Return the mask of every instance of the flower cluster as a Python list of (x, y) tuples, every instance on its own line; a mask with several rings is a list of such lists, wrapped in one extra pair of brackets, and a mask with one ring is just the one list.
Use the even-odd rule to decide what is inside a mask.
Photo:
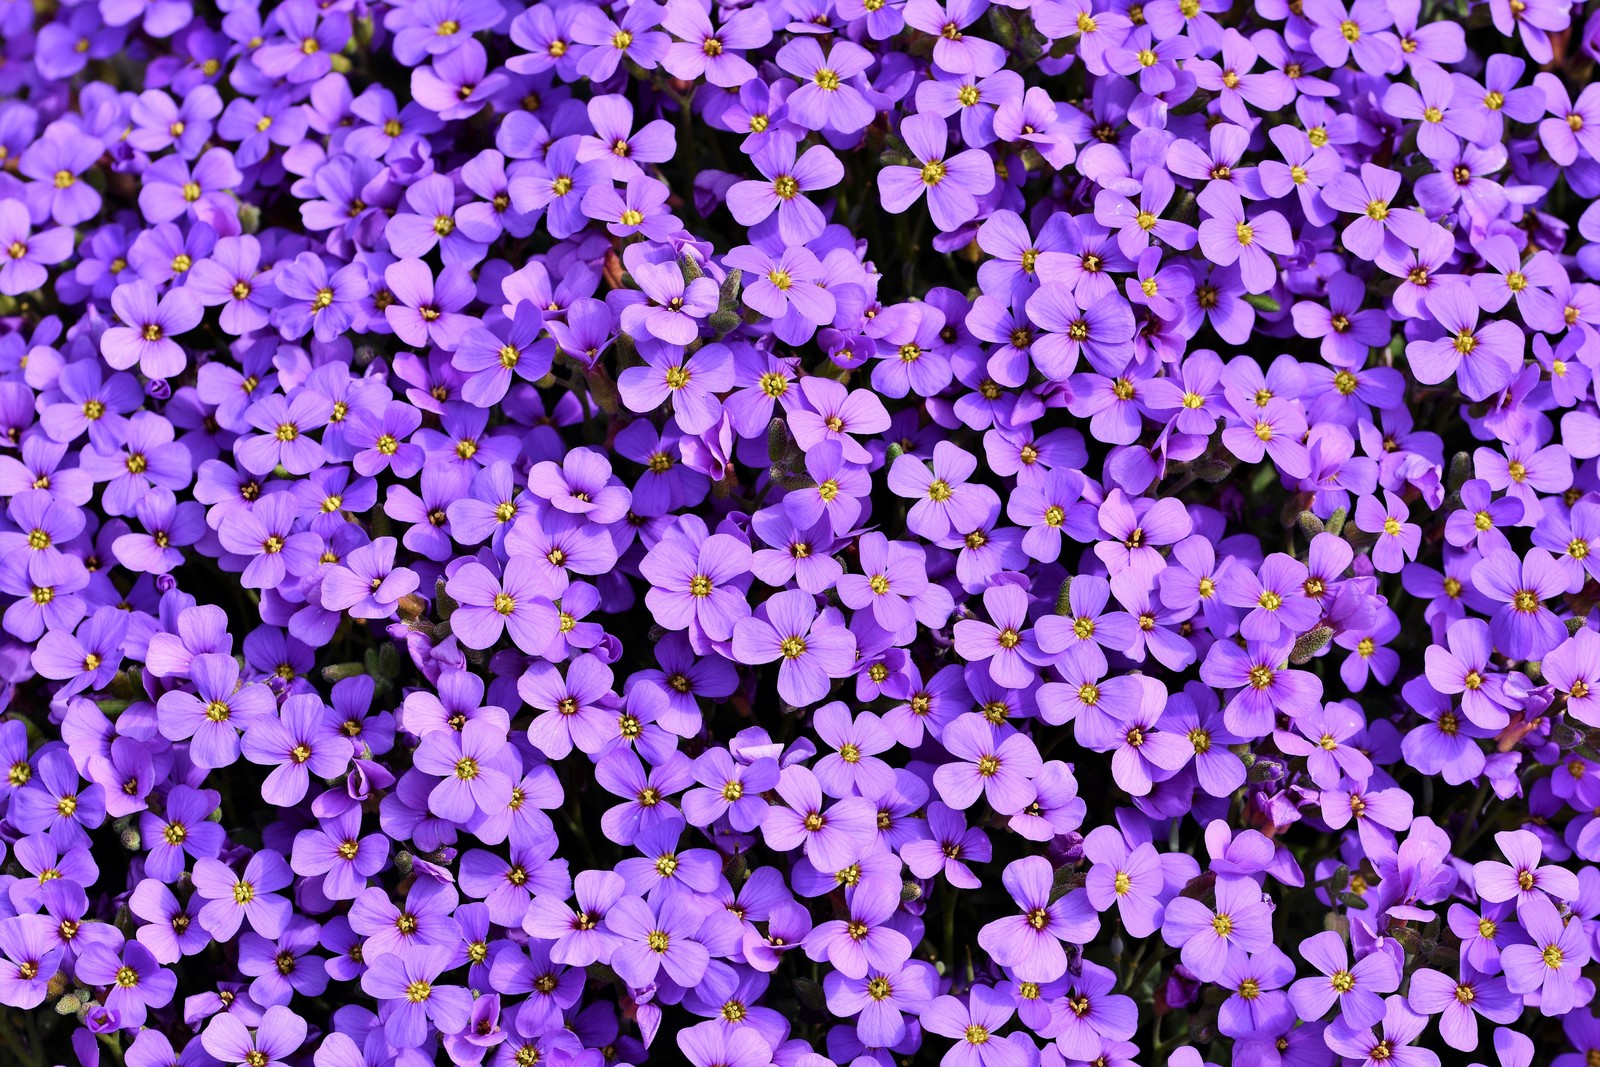
[(1052, 1067), (1600, 1064), (1600, 563), (1600, 4), (1546, 0), (328, 0), (2, 0), (0, 8), (0, 1062), (34, 1067), (631, 1067)]

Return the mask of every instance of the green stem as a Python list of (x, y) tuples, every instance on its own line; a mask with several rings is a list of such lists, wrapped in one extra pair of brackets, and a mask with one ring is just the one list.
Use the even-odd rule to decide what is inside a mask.
[(946, 961), (947, 966), (952, 966), (954, 958), (954, 939), (955, 917), (954, 894), (947, 891), (943, 895), (941, 907), (942, 911), (941, 959)]

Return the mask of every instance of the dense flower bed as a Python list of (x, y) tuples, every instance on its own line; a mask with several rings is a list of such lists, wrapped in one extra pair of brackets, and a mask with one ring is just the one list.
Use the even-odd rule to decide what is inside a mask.
[(625, 2), (482, 0), (5, 0), (0, 5), (0, 651), (0, 1063), (88, 1067), (609, 1067), (891, 1067), (1600, 1065), (1592, 958), (1600, 949), (1600, 287), (1600, 17), (1562, 0), (768, 0)]

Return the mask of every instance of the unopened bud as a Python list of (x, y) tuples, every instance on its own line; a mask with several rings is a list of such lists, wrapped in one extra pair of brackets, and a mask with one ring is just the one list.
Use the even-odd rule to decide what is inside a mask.
[(825, 1007), (825, 998), (821, 986), (811, 980), (803, 978), (796, 978), (792, 984), (797, 998), (802, 1005), (813, 1011), (822, 1011)]
[(446, 579), (442, 577), (436, 580), (435, 595), (435, 602), (439, 616), (441, 620), (448, 621), (458, 604), (448, 592)]
[(367, 669), (364, 663), (346, 662), (323, 667), (322, 673), (324, 680), (331, 683), (367, 674)]
[(1054, 611), (1057, 616), (1066, 617), (1071, 616), (1072, 610), (1070, 603), (1070, 594), (1071, 580), (1070, 575), (1061, 582), (1055, 602)]
[(621, 410), (620, 394), (610, 374), (601, 363), (596, 363), (588, 370), (587, 379), (590, 392), (601, 411), (608, 415), (615, 415)]
[(1325, 626), (1319, 626), (1307, 633), (1300, 636), (1295, 642), (1289, 657), (1289, 663), (1293, 665), (1302, 665), (1307, 663), (1331, 641), (1334, 635), (1333, 628)]
[(742, 282), (742, 270), (736, 268), (729, 271), (719, 288), (719, 310), (733, 313), (736, 317), (739, 313), (739, 298)]
[(774, 464), (782, 463), (788, 454), (792, 438), (784, 418), (774, 418), (769, 424), (767, 432), (767, 449), (769, 461)]

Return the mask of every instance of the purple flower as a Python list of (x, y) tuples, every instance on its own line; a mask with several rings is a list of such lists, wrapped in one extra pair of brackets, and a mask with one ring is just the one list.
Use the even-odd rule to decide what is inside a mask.
[(72, 231), (62, 225), (33, 234), (28, 211), (18, 200), (0, 201), (0, 247), (5, 253), (0, 263), (0, 293), (13, 296), (41, 288), (48, 279), (47, 267), (60, 263), (70, 255), (72, 250)]
[(437, 984), (438, 979), (450, 965), (452, 953), (440, 946), (418, 946), (409, 952), (384, 954), (373, 961), (361, 978), (361, 989), (381, 1002), (384, 1037), (396, 1048), (416, 1048), (426, 1040), (430, 1021), (442, 1033), (457, 1033), (466, 1026), (472, 999), (465, 987)]
[(0, 1003), (26, 1010), (35, 1008), (43, 1002), (48, 992), (48, 984), (60, 967), (64, 950), (56, 943), (48, 918), (40, 916), (15, 916), (0, 921), (0, 977)]
[(1021, 1067), (1029, 1060), (1020, 1046), (996, 1034), (1016, 1013), (1011, 997), (992, 986), (975, 985), (970, 988), (966, 1004), (950, 995), (939, 996), (921, 1016), (922, 1027), (928, 1031), (955, 1040), (955, 1045), (946, 1052), (941, 1062), (944, 1067)]
[(307, 1033), (306, 1021), (286, 1006), (274, 1005), (263, 1011), (255, 1033), (251, 1034), (245, 1023), (236, 1015), (224, 1012), (214, 1016), (201, 1035), (201, 1044), (208, 1053), (227, 1064), (259, 1064), (263, 1067), (285, 1067), (287, 1059), (304, 1044)]
[(1245, 953), (1255, 953), (1271, 945), (1271, 913), (1262, 901), (1258, 887), (1251, 880), (1226, 878), (1216, 881), (1216, 904), (1213, 908), (1191, 898), (1178, 897), (1167, 903), (1161, 934), (1168, 945), (1181, 948), (1183, 963), (1204, 980), (1217, 980), (1230, 963)]
[(1420, 969), (1411, 976), (1407, 1002), (1419, 1015), (1440, 1015), (1440, 1034), (1451, 1047), (1464, 1051), (1476, 1050), (1478, 1042), (1478, 1015), (1502, 1025), (1514, 1021), (1520, 1013), (1517, 997), (1509, 993), (1505, 978), (1480, 975), (1468, 968), (1463, 968), (1459, 978), (1453, 979), (1436, 970)]
[(785, 71), (797, 77), (801, 84), (787, 99), (788, 116), (807, 130), (834, 129), (847, 134), (861, 130), (872, 121), (876, 110), (852, 80), (872, 64), (872, 56), (864, 49), (847, 41), (837, 41), (825, 55), (815, 37), (801, 36), (788, 42), (776, 54), (776, 63)]
[(185, 216), (209, 225), (223, 236), (238, 234), (237, 206), (230, 192), (241, 184), (243, 177), (230, 154), (225, 148), (210, 148), (191, 167), (180, 155), (166, 156), (152, 163), (144, 173), (138, 196), (139, 207), (145, 218), (152, 223), (168, 222)]
[(800, 708), (823, 700), (829, 689), (829, 679), (843, 677), (850, 673), (856, 645), (854, 637), (831, 608), (818, 612), (813, 595), (795, 589), (776, 593), (764, 603), (764, 611), (736, 621), (732, 636), (734, 654), (742, 663), (757, 664), (779, 661), (778, 690), (784, 700)]
[(1322, 194), (1329, 207), (1360, 216), (1345, 228), (1340, 239), (1362, 259), (1374, 259), (1382, 252), (1392, 256), (1400, 254), (1399, 246), (1419, 247), (1429, 234), (1428, 222), (1416, 212), (1390, 207), (1400, 187), (1400, 174), (1369, 164), (1363, 164), (1359, 177), (1349, 172), (1342, 173), (1329, 182)]
[(1226, 266), (1237, 262), (1248, 293), (1262, 293), (1271, 288), (1277, 278), (1277, 268), (1269, 253), (1286, 256), (1293, 251), (1294, 244), (1287, 221), (1276, 211), (1267, 211), (1251, 216), (1247, 215), (1239, 191), (1230, 184), (1213, 181), (1200, 193), (1199, 204), (1208, 216), (1200, 225), (1198, 235), (1200, 248), (1212, 262)]
[(182, 372), (187, 362), (184, 351), (174, 339), (197, 326), (203, 317), (204, 309), (194, 295), (185, 288), (173, 290), (158, 298), (155, 290), (148, 282), (136, 281), (118, 287), (111, 293), (112, 307), (123, 324), (107, 330), (102, 340), (102, 352), (108, 364), (117, 369), (124, 370), (137, 365), (141, 373), (151, 378), (171, 378)]
[(715, 394), (730, 388), (733, 381), (733, 364), (730, 350), (725, 345), (709, 344), (690, 355), (664, 345), (651, 345), (644, 353), (647, 365), (629, 367), (618, 376), (617, 387), (628, 409), (640, 412), (654, 411), (670, 398), (678, 428), (686, 434), (704, 433), (716, 424), (721, 411), (721, 405)]
[(274, 892), (290, 885), (293, 879), (290, 867), (278, 853), (265, 849), (252, 855), (240, 875), (218, 859), (198, 858), (191, 876), (196, 892), (205, 903), (200, 910), (199, 922), (213, 938), (229, 940), (246, 919), (255, 932), (265, 938), (277, 939), (293, 915), (290, 900)]
[(1054, 873), (1046, 859), (1032, 855), (1008, 865), (1001, 880), (1022, 913), (987, 924), (979, 933), (979, 942), (995, 962), (1010, 969), (1019, 979), (1039, 983), (1053, 982), (1066, 972), (1068, 960), (1060, 942), (1087, 943), (1099, 929), (1099, 917), (1084, 893), (1072, 893), (1051, 902)]
[(977, 214), (977, 197), (988, 193), (994, 186), (993, 165), (986, 153), (978, 149), (968, 149), (947, 157), (947, 130), (945, 122), (936, 116), (919, 114), (906, 118), (901, 125), (900, 132), (917, 166), (887, 166), (879, 174), (879, 184), (885, 208), (892, 213), (901, 213), (926, 192), (931, 217), (941, 230), (954, 230)]
[(681, 986), (692, 987), (703, 977), (709, 960), (708, 950), (695, 937), (703, 920), (703, 914), (694, 898), (687, 894), (669, 894), (660, 896), (653, 907), (637, 897), (625, 896), (617, 900), (605, 917), (606, 928), (619, 939), (611, 955), (611, 965), (630, 986), (643, 987), (655, 981), (661, 972)]
[(1455, 374), (1463, 394), (1473, 400), (1483, 400), (1505, 387), (1522, 367), (1525, 339), (1514, 324), (1498, 320), (1479, 326), (1478, 306), (1469, 289), (1461, 284), (1448, 284), (1434, 290), (1426, 297), (1426, 307), (1446, 335), (1437, 339), (1412, 341), (1407, 346), (1407, 355), (1419, 380), (1426, 384), (1439, 384)]
[(1117, 374), (1127, 365), (1136, 328), (1134, 316), (1129, 306), (1116, 296), (1095, 301), (1088, 307), (1082, 307), (1064, 283), (1051, 282), (1040, 287), (1028, 300), (1026, 308), (1029, 317), (1046, 335), (1036, 338), (1029, 351), (1042, 372), (1053, 381), (1066, 381), (1076, 371), (1080, 352), (1098, 373)]
[(773, 319), (775, 332), (786, 341), (797, 344), (808, 341), (817, 327), (825, 326), (833, 320), (837, 311), (836, 297), (823, 285), (828, 279), (827, 270), (813, 253), (802, 247), (787, 248), (775, 257), (752, 246), (740, 246), (723, 257), (726, 265), (746, 272), (743, 293), (744, 304)]
[(1371, 1024), (1356, 1026), (1341, 1018), (1333, 1023), (1325, 1033), (1328, 1047), (1340, 1055), (1359, 1062), (1365, 1067), (1375, 1067), (1379, 1064), (1393, 1064), (1397, 1067), (1437, 1067), (1440, 1061), (1434, 1052), (1411, 1045), (1427, 1024), (1427, 1017), (1416, 1014), (1406, 1007), (1404, 998), (1397, 995), (1387, 998), (1377, 1034), (1370, 1029)]
[(537, 653), (548, 647), (559, 631), (559, 616), (549, 598), (550, 583), (527, 558), (512, 558), (499, 578), (481, 563), (468, 562), (448, 582), (448, 593), (459, 604), (452, 616), (454, 632), (469, 648), (488, 649), (506, 632), (518, 647), (530, 653)]
[(952, 530), (968, 530), (980, 526), (990, 504), (996, 502), (992, 489), (965, 481), (976, 471), (977, 458), (949, 442), (941, 442), (935, 446), (931, 468), (920, 459), (907, 455), (897, 459), (890, 471), (888, 485), (897, 495), (914, 500), (907, 521), (911, 530), (931, 540), (942, 540)]
[(1034, 793), (1031, 781), (1041, 771), (1042, 763), (1034, 743), (1025, 735), (1014, 732), (1006, 733), (979, 715), (962, 715), (947, 726), (941, 741), (956, 761), (941, 765), (934, 773), (934, 784), (942, 799), (955, 810), (966, 810), (982, 795), (999, 814), (1012, 815), (1022, 810), (1031, 800)]
[(786, 806), (772, 806), (762, 824), (763, 835), (771, 848), (787, 850), (801, 845), (814, 867), (822, 871), (839, 871), (855, 862), (868, 846), (876, 823), (875, 806), (863, 797), (843, 798), (824, 808), (821, 785), (809, 769), (799, 766), (783, 768), (777, 789)]
[(77, 958), (74, 970), (79, 981), (110, 988), (104, 1006), (113, 1014), (119, 1028), (138, 1029), (145, 1022), (149, 1008), (166, 1006), (176, 989), (178, 976), (161, 966), (143, 944), (136, 941), (126, 943), (118, 950), (99, 943), (89, 945)]
[(1299, 952), (1321, 975), (1299, 979), (1290, 987), (1290, 999), (1301, 1019), (1321, 1019), (1336, 1002), (1340, 1006), (1340, 1020), (1359, 1030), (1374, 1025), (1384, 1017), (1384, 995), (1396, 991), (1400, 981), (1399, 969), (1391, 955), (1381, 949), (1370, 952), (1351, 966), (1344, 942), (1336, 933), (1323, 932), (1300, 943)]
[(1513, 658), (1536, 658), (1558, 647), (1566, 637), (1565, 626), (1543, 602), (1561, 595), (1565, 587), (1565, 581), (1558, 566), (1549, 554), (1539, 549), (1533, 549), (1519, 559), (1516, 553), (1508, 550), (1491, 553), (1473, 568), (1472, 579), (1479, 592), (1498, 605), (1490, 622), (1496, 649)]
[(408, 344), (419, 346), (431, 342), (448, 351), (454, 351), (475, 321), (461, 312), (471, 301), (474, 294), (471, 279), (463, 267), (445, 266), (436, 278), (428, 267), (415, 258), (392, 263), (385, 269), (384, 278), (396, 301), (383, 310), (386, 319), (397, 335)]
[(1193, 248), (1198, 238), (1194, 227), (1172, 220), (1161, 219), (1161, 215), (1171, 201), (1176, 188), (1169, 174), (1163, 167), (1153, 167), (1145, 171), (1137, 192), (1128, 195), (1111, 188), (1103, 188), (1096, 195), (1094, 210), (1095, 221), (1118, 232), (1118, 244), (1124, 255), (1133, 258), (1149, 245), (1153, 237), (1178, 250)]
[(825, 224), (824, 214), (805, 194), (834, 187), (844, 178), (844, 167), (831, 150), (822, 145), (812, 146), (798, 156), (796, 139), (780, 134), (769, 138), (752, 156), (752, 161), (766, 181), (740, 181), (727, 191), (727, 203), (730, 212), (741, 225), (756, 227), (776, 212), (778, 236), (789, 246), (801, 245), (822, 235)]
[(1018, 688), (1029, 685), (1036, 676), (1035, 667), (1044, 665), (1049, 659), (1038, 646), (1033, 630), (1027, 626), (1028, 595), (1014, 584), (992, 586), (985, 590), (982, 599), (991, 622), (968, 618), (957, 621), (954, 628), (955, 647), (965, 660), (972, 661), (988, 661), (988, 673), (998, 685)]

